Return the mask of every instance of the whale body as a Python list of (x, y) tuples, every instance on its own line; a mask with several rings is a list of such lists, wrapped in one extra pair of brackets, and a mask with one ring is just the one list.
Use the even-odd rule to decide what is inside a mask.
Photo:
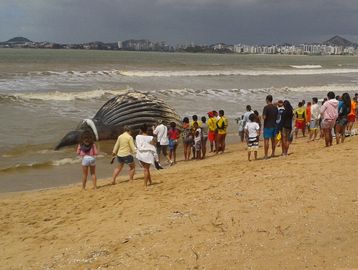
[(179, 116), (174, 109), (169, 106), (162, 100), (150, 94), (146, 93), (132, 91), (115, 96), (104, 104), (95, 115), (92, 119), (84, 119), (75, 130), (68, 132), (54, 149), (57, 150), (65, 146), (73, 145), (79, 143), (81, 135), (85, 130), (89, 130), (93, 132), (93, 134), (97, 141), (115, 139), (123, 132), (123, 127), (127, 126), (133, 130), (134, 134), (138, 133), (140, 126), (146, 123), (149, 126), (154, 126), (160, 119), (164, 125), (169, 125), (169, 123), (174, 122), (179, 126), (181, 122)]

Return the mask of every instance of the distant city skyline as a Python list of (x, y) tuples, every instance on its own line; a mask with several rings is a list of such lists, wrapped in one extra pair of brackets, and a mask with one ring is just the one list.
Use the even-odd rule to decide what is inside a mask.
[(0, 0), (0, 41), (5, 41), (16, 36), (23, 36), (35, 41), (46, 41), (62, 43), (79, 43), (97, 41), (109, 42), (143, 38), (151, 40), (166, 41), (171, 44), (185, 43), (208, 44), (223, 42), (229, 44), (277, 44), (288, 43), (292, 44), (322, 42), (337, 34), (354, 42), (358, 42), (358, 21), (356, 0), (219, 0), (110, 0), (58, 0), (54, 1), (40, 0)]

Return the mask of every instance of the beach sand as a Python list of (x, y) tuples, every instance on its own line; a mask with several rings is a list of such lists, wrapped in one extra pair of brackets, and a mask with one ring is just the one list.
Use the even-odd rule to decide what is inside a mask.
[[(126, 176), (120, 177), (120, 184), (109, 186), (110, 178), (99, 181), (100, 189), (81, 192), (80, 185), (39, 191), (1, 195), (0, 202), (0, 250), (0, 269), (358, 269), (358, 196), (357, 173), (358, 137), (348, 138), (344, 144), (325, 148), (323, 140), (307, 144), (305, 139), (299, 139), (292, 144), (289, 156), (248, 162), (244, 144), (229, 145), (227, 153), (199, 161), (181, 162), (169, 169), (153, 172), (154, 185), (144, 191), (142, 174), (136, 176), (134, 183), (126, 182)], [(260, 147), (259, 156), (264, 156)]]

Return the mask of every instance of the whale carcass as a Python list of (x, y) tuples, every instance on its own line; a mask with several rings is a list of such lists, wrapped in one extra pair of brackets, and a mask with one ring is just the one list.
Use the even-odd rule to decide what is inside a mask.
[(116, 139), (123, 131), (123, 126), (128, 126), (135, 132), (145, 123), (152, 127), (159, 119), (167, 126), (170, 122), (174, 122), (178, 125), (180, 125), (180, 117), (175, 111), (162, 100), (148, 93), (136, 92), (133, 91), (115, 96), (103, 105), (92, 119), (86, 119), (81, 122), (75, 130), (67, 133), (55, 148), (55, 151), (65, 146), (77, 144), (84, 130), (91, 130), (97, 141), (98, 140), (103, 140)]

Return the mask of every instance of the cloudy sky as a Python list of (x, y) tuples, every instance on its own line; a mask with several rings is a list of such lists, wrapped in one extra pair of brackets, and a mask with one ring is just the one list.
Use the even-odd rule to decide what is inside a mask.
[(337, 34), (354, 41), (358, 41), (358, 5), (357, 0), (0, 0), (0, 41), (4, 41), (16, 36), (23, 36), (35, 41), (48, 41), (68, 43), (74, 42), (103, 41), (116, 41), (120, 40), (144, 38), (156, 41), (165, 40), (172, 44), (187, 42), (203, 43), (210, 44), (215, 42), (257, 44), (281, 43), (285, 42), (292, 43), (323, 41)]

